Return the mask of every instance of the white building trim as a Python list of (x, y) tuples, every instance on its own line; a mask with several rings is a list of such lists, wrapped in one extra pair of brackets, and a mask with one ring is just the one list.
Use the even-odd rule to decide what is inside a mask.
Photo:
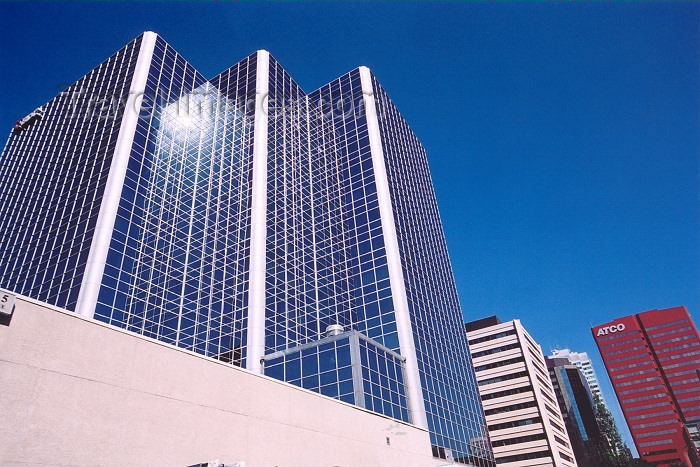
[(264, 355), (265, 347), (265, 277), (266, 273), (267, 203), (268, 113), (269, 73), (269, 52), (260, 49), (257, 54), (256, 84), (252, 186), (249, 284), (246, 368), (256, 373), (262, 373), (261, 359)]
[(147, 31), (143, 34), (138, 57), (130, 87), (128, 99), (124, 111), (98, 216), (76, 306), (76, 314), (89, 318), (94, 317), (95, 310), (118, 209), (119, 203), (140, 111), (157, 36), (154, 32)]
[(413, 337), (401, 260), (399, 249), (383, 150), (381, 141), (379, 125), (370, 70), (365, 66), (359, 67), (371, 154), (382, 228), (387, 258), (387, 264), (394, 307), (400, 351), (401, 355), (406, 358), (405, 365), (406, 377), (405, 381), (411, 418), (411, 422), (418, 427), (427, 428), (427, 420), (424, 400), (420, 380), (415, 344)]

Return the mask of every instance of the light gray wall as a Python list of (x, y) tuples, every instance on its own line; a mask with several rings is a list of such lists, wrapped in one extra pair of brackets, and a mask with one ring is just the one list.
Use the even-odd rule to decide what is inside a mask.
[(446, 462), (431, 458), (428, 432), (299, 388), (239, 369), (57, 309), (19, 296), (9, 326), (0, 325), (0, 465), (115, 465), (182, 466), (219, 459), (223, 463), (245, 462), (246, 467), (349, 466), (438, 466)]

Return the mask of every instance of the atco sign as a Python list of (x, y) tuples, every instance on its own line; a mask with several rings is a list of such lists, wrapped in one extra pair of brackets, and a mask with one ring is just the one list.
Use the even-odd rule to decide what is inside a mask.
[(620, 324), (608, 326), (600, 328), (598, 332), (597, 331), (597, 336), (603, 336), (609, 334), (620, 332), (625, 330), (625, 325), (621, 323)]

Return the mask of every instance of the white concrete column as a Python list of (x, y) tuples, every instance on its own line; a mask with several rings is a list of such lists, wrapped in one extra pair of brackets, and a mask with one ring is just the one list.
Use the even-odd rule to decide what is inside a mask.
[(266, 264), (266, 246), (267, 228), (266, 224), (267, 206), (268, 107), (269, 79), (269, 52), (260, 49), (257, 53), (256, 86), (252, 180), (251, 221), (249, 285), (246, 369), (258, 373), (262, 371), (261, 362), (265, 348), (265, 286)]
[(427, 429), (427, 420), (418, 367), (415, 344), (413, 337), (401, 260), (398, 244), (395, 222), (389, 187), (372, 82), (371, 73), (367, 67), (359, 67), (368, 132), (383, 235), (387, 259), (387, 263), (401, 355), (406, 359), (405, 364), (406, 377), (405, 381), (411, 418), (411, 422), (416, 426)]
[(143, 34), (138, 57), (129, 91), (128, 99), (124, 109), (120, 128), (115, 147), (90, 249), (85, 270), (76, 306), (76, 313), (82, 316), (90, 318), (94, 316), (96, 304), (103, 275), (118, 208), (141, 106), (157, 37), (156, 33), (148, 31)]

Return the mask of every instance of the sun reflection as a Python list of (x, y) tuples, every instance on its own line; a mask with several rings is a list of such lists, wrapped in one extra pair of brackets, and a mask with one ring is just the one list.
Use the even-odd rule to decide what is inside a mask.
[(174, 123), (183, 127), (189, 129), (193, 128), (197, 126), (197, 120), (198, 119), (187, 113), (181, 114), (176, 114), (174, 119)]

